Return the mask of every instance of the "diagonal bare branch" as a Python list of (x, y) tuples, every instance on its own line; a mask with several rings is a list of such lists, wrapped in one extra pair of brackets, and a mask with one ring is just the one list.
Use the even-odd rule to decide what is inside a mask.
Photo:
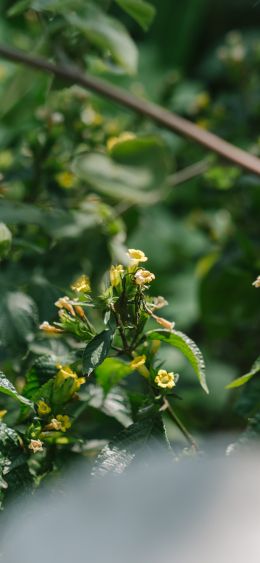
[(222, 139), (216, 135), (208, 131), (203, 130), (196, 125), (181, 117), (147, 100), (141, 99), (122, 89), (114, 86), (98, 78), (82, 72), (80, 69), (70, 66), (59, 66), (42, 58), (30, 55), (21, 51), (4, 45), (0, 45), (0, 56), (12, 62), (18, 62), (34, 68), (54, 75), (68, 82), (77, 84), (87, 89), (95, 92), (118, 103), (123, 106), (133, 110), (138, 113), (150, 118), (167, 129), (186, 137), (200, 144), (233, 163), (255, 174), (260, 175), (260, 159)]

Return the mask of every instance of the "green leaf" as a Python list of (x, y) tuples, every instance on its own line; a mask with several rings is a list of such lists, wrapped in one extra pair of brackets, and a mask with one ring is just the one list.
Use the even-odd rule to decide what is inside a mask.
[[(23, 390), (23, 394), (29, 399), (34, 400), (43, 396), (41, 394), (39, 397), (39, 391), (44, 393), (43, 386), (52, 378), (57, 374), (57, 364), (60, 363), (56, 360), (55, 362), (55, 356), (45, 355), (46, 356), (41, 356), (36, 360), (31, 368), (26, 375), (26, 384)], [(45, 391), (44, 398), (46, 398), (46, 386)]]
[[(53, 379), (50, 379), (40, 387), (34, 389), (34, 392), (32, 388), (31, 390), (32, 394), (31, 393), (31, 397), (35, 403), (39, 401), (39, 400), (43, 400), (49, 403), (53, 397), (53, 399), (55, 399), (53, 391), (54, 384)], [(70, 380), (68, 380), (69, 384)]]
[(10, 17), (18, 15), (29, 8), (31, 3), (31, 0), (21, 0), (17, 2), (8, 10), (7, 14)]
[(80, 394), (80, 398), (88, 403), (88, 405), (99, 410), (108, 416), (114, 418), (124, 426), (127, 427), (133, 423), (130, 403), (126, 392), (121, 387), (114, 387), (107, 395), (100, 386), (92, 385), (88, 385), (86, 391)]
[(106, 358), (110, 350), (112, 335), (111, 331), (106, 329), (92, 339), (87, 345), (84, 351), (83, 358), (83, 369), (84, 373), (88, 376), (92, 373), (94, 369), (100, 365)]
[(94, 153), (83, 154), (77, 157), (73, 163), (73, 171), (80, 179), (85, 180), (88, 184), (101, 193), (119, 200), (123, 199), (131, 203), (153, 203), (157, 201), (160, 196), (159, 188), (163, 185), (169, 169), (169, 163), (168, 154), (163, 143), (160, 139), (152, 136), (125, 140), (119, 140), (112, 148), (109, 155)]
[(9, 229), (4, 223), (0, 223), (0, 258), (2, 258), (6, 257), (11, 247), (12, 239), (12, 235)]
[(142, 411), (141, 416), (139, 413), (139, 420), (130, 426), (122, 432), (103, 449), (97, 458), (94, 470), (94, 475), (103, 475), (110, 472), (115, 473), (122, 473), (133, 461), (136, 457), (138, 453), (147, 454), (160, 446), (164, 451), (168, 451), (168, 444), (166, 440), (164, 427), (161, 415), (155, 407), (152, 405)]
[(33, 409), (34, 407), (33, 403), (29, 400), (18, 393), (14, 386), (5, 376), (1, 371), (0, 373), (0, 392), (4, 393), (4, 394), (8, 395), (14, 399)]
[(56, 13), (64, 13), (64, 11), (74, 9), (75, 11), (79, 10), (82, 5), (82, 0), (33, 0), (31, 5), (32, 9), (42, 11), (48, 11)]
[(249, 373), (246, 374), (234, 380), (225, 387), (226, 389), (230, 389), (239, 387), (245, 384), (246, 383), (256, 375), (260, 370), (260, 357), (258, 357), (256, 361), (254, 363)]
[(0, 220), (11, 225), (23, 224), (26, 225), (35, 224), (40, 226), (44, 231), (58, 239), (67, 238), (71, 238), (79, 236), (86, 230), (91, 228), (99, 224), (99, 218), (94, 208), (88, 207), (88, 213), (81, 212), (72, 210), (68, 212), (61, 209), (42, 209), (31, 204), (27, 204), (8, 201), (1, 201), (0, 212)]
[(205, 370), (205, 365), (203, 357), (200, 351), (194, 342), (186, 335), (179, 331), (169, 332), (165, 330), (158, 330), (147, 333), (147, 337), (151, 340), (159, 340), (164, 342), (180, 350), (188, 360), (195, 372), (203, 389), (206, 393), (210, 393), (209, 392), (206, 381)]
[(136, 21), (137, 21), (144, 30), (147, 30), (151, 24), (154, 18), (156, 10), (152, 5), (144, 0), (115, 0), (118, 5), (126, 12)]
[(6, 351), (9, 352), (14, 349), (15, 350), (20, 346), (31, 341), (36, 328), (38, 319), (36, 306), (33, 300), (28, 296), (20, 292), (5, 292), (0, 299), (0, 347), (6, 348)]
[(117, 358), (106, 358), (102, 364), (97, 368), (95, 373), (97, 381), (103, 388), (105, 392), (107, 392), (120, 381), (125, 377), (133, 371), (130, 365)]
[(135, 44), (128, 33), (125, 27), (115, 19), (106, 15), (96, 6), (91, 4), (86, 7), (84, 16), (80, 16), (74, 12), (68, 13), (66, 16), (67, 21), (75, 28), (79, 31), (81, 31), (92, 45), (104, 52), (109, 51), (114, 61), (131, 74), (135, 73), (137, 66), (138, 53)]

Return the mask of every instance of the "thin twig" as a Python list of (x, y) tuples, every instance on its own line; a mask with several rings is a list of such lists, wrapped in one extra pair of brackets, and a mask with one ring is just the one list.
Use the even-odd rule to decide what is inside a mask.
[(139, 98), (124, 90), (88, 74), (84, 74), (80, 69), (67, 66), (60, 66), (50, 62), (42, 58), (29, 55), (19, 50), (8, 47), (4, 45), (0, 45), (0, 56), (10, 61), (19, 62), (26, 65), (45, 72), (50, 73), (69, 82), (78, 84), (87, 89), (91, 90), (141, 114), (152, 119), (164, 127), (184, 136), (204, 146), (208, 149), (215, 152), (226, 159), (243, 168), (255, 174), (260, 175), (260, 159), (253, 155), (229, 143), (212, 133), (201, 128), (185, 119), (151, 102)]
[(167, 184), (171, 186), (177, 186), (205, 173), (209, 168), (210, 164), (208, 159), (204, 159), (183, 169), (171, 175), (167, 179)]
[(185, 437), (187, 441), (192, 447), (194, 449), (197, 451), (199, 450), (198, 446), (197, 446), (196, 442), (179, 418), (173, 410), (168, 400), (164, 397), (164, 403), (165, 409), (168, 413), (176, 425), (180, 430)]

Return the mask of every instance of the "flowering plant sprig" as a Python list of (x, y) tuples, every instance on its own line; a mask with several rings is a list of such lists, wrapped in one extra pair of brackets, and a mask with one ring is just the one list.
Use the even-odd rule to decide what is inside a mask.
[[(181, 351), (190, 362), (203, 388), (207, 393), (203, 359), (195, 343), (182, 333), (175, 330), (175, 322), (157, 315), (157, 311), (168, 304), (162, 296), (150, 295), (149, 291), (156, 278), (154, 273), (147, 269), (148, 258), (142, 250), (130, 249), (126, 253), (125, 264), (112, 265), (104, 281), (102, 290), (98, 296), (91, 286), (89, 278), (84, 274), (73, 282), (67, 294), (56, 299), (57, 319), (51, 324), (45, 320), (40, 326), (41, 332), (50, 348), (50, 354), (41, 356), (32, 363), (25, 377), (26, 383), (20, 395), (6, 378), (1, 384), (22, 406), (17, 422), (16, 447), (26, 453), (27, 464), (37, 483), (42, 477), (60, 465), (61, 449), (68, 455), (82, 450), (89, 434), (88, 419), (93, 408), (97, 409), (115, 419), (133, 432), (137, 423), (137, 441), (141, 424), (145, 429), (152, 420), (160, 421), (160, 428), (163, 429), (163, 418), (166, 412), (182, 432), (192, 448), (196, 448), (195, 442), (176, 414), (173, 404), (177, 396), (179, 376), (171, 365), (169, 371), (163, 362), (159, 351), (162, 344), (173, 346)], [(60, 356), (58, 361), (51, 351), (56, 338), (61, 339), (72, 360)], [(138, 405), (132, 404), (131, 385), (135, 381), (138, 387)], [(162, 440), (166, 434), (162, 429)]]
[[(174, 396), (179, 374), (163, 369), (158, 358), (158, 351), (162, 341), (179, 348), (186, 356), (195, 370), (203, 388), (207, 391), (202, 358), (194, 343), (187, 337), (181, 333), (174, 330), (175, 323), (156, 314), (157, 310), (167, 305), (167, 301), (162, 296), (156, 297), (149, 295), (150, 285), (155, 281), (155, 274), (146, 268), (148, 258), (142, 250), (134, 249), (128, 249), (126, 256), (126, 264), (112, 265), (104, 285), (103, 292), (96, 298), (92, 296), (89, 278), (84, 274), (72, 284), (70, 295), (59, 298), (55, 304), (58, 309), (59, 320), (50, 325), (45, 322), (40, 326), (43, 331), (53, 336), (71, 336), (85, 346), (82, 356), (81, 367), (82, 378), (95, 377), (95, 370), (102, 371), (102, 366), (106, 359), (116, 357), (121, 363), (129, 366), (130, 371), (138, 373), (147, 380), (147, 393), (162, 406), (166, 404), (166, 395)], [(148, 321), (153, 321), (163, 328), (146, 331)], [(95, 328), (95, 321), (99, 310), (99, 321), (103, 317), (103, 325), (102, 330)]]

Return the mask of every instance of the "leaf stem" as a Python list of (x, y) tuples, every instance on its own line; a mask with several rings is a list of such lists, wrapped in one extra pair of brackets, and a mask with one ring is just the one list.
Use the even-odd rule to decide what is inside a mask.
[(171, 418), (182, 433), (188, 442), (194, 450), (199, 451), (198, 445), (192, 436), (186, 428), (182, 422), (173, 410), (168, 400), (164, 396), (163, 403), (166, 411), (167, 411)]

